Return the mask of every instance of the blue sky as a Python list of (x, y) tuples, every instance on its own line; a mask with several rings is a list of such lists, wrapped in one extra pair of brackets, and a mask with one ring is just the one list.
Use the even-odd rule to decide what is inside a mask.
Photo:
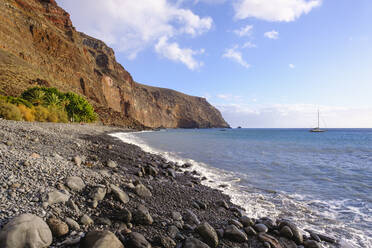
[(75, 26), (78, 30), (103, 40), (115, 50), (117, 59), (132, 75), (137, 82), (162, 87), (171, 88), (188, 94), (206, 97), (211, 103), (219, 108), (225, 118), (232, 126), (257, 127), (313, 127), (316, 123), (316, 112), (319, 107), (323, 118), (322, 125), (328, 127), (372, 127), (372, 1), (368, 0), (177, 0), (56, 0), (60, 5), (68, 11)]

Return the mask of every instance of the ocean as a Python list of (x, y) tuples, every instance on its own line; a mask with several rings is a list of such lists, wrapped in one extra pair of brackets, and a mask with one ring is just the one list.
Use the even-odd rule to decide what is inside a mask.
[[(372, 129), (330, 129), (324, 133), (311, 133), (306, 129), (178, 129), (149, 132), (127, 133), (118, 133), (114, 135), (125, 142), (140, 146), (145, 151), (161, 155), (169, 160), (181, 163), (187, 162), (193, 164), (193, 168), (208, 178), (203, 184), (219, 189), (231, 196), (233, 202), (245, 208), (249, 217), (287, 218), (295, 222), (302, 229), (309, 228), (334, 237), (341, 240), (345, 247), (372, 247)], [(223, 189), (221, 185), (228, 186)]]

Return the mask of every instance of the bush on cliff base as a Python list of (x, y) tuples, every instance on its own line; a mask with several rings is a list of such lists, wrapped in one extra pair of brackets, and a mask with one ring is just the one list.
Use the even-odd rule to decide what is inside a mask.
[(5, 119), (18, 121), (22, 120), (22, 116), (21, 112), (17, 107), (16, 105), (9, 103), (0, 100), (0, 117)]
[(22, 98), (30, 102), (36, 106), (43, 105), (41, 106), (53, 107), (53, 112), (55, 112), (56, 108), (63, 108), (67, 113), (69, 119), (73, 122), (91, 122), (96, 121), (97, 117), (92, 106), (84, 97), (72, 92), (65, 93), (59, 92), (56, 88), (38, 87), (34, 87), (29, 89), (22, 93)]
[(77, 94), (69, 92), (67, 93), (62, 93), (55, 88), (39, 87), (33, 87), (22, 93), (21, 97), (0, 96), (0, 100), (1, 108), (0, 117), (7, 119), (16, 120), (47, 122), (68, 122), (69, 120), (73, 122), (92, 122), (96, 120), (97, 116), (93, 108), (85, 98)]

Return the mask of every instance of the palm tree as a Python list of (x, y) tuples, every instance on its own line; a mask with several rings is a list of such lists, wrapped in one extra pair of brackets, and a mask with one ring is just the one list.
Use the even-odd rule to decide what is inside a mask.
[(36, 106), (41, 105), (44, 103), (45, 97), (45, 92), (44, 92), (40, 90), (36, 90), (31, 93), (31, 97), (30, 102), (34, 105)]
[(60, 106), (62, 102), (60, 98), (54, 93), (51, 94), (46, 97), (46, 101), (47, 105), (54, 106), (52, 107), (59, 106)]

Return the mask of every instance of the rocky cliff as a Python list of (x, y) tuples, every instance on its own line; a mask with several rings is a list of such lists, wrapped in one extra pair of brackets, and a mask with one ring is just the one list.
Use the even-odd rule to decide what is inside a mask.
[(114, 51), (101, 41), (76, 31), (72, 24), (68, 13), (58, 6), (54, 0), (1, 0), (0, 5), (0, 94), (18, 95), (24, 90), (34, 85), (52, 86), (64, 91), (72, 91), (85, 95), (94, 106), (102, 121), (107, 124), (120, 125), (131, 127), (145, 126), (154, 128), (159, 127), (175, 128), (179, 127), (192, 128), (223, 127), (228, 126), (217, 109), (212, 106), (203, 98), (189, 96), (172, 90), (152, 87), (136, 83), (123, 66), (116, 62)]

